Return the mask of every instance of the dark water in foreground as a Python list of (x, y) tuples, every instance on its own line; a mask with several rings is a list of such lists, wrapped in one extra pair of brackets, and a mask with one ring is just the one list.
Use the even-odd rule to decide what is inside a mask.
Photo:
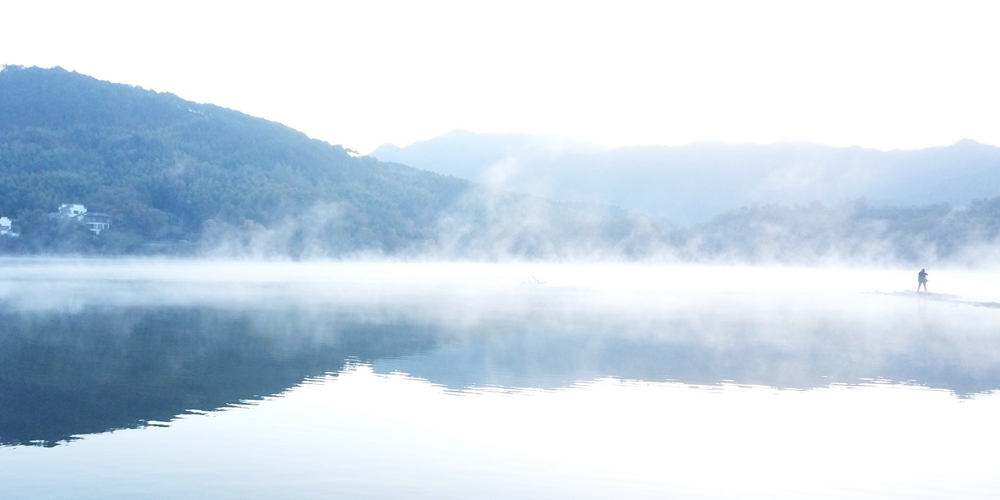
[(451, 282), (334, 279), (193, 280), (152, 276), (58, 279), (30, 265), (0, 286), (0, 498), (846, 498), (995, 498), (1000, 489), (1000, 332), (1000, 310), (970, 301), (910, 294), (689, 291), (643, 291), (632, 296), (529, 280), (464, 288)]

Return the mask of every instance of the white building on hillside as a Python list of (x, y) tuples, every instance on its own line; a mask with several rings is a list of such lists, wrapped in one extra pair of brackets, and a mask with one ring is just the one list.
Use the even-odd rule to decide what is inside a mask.
[(104, 230), (109, 229), (111, 224), (111, 216), (105, 213), (93, 212), (89, 213), (84, 205), (80, 204), (61, 204), (58, 211), (58, 216), (69, 218), (74, 218), (86, 224), (89, 230), (96, 234), (100, 234)]
[(5, 236), (17, 237), (19, 234), (13, 231), (13, 220), (7, 217), (0, 217), (0, 235)]
[(88, 226), (88, 229), (96, 234), (100, 234), (104, 230), (109, 229), (111, 224), (111, 216), (104, 213), (92, 212), (86, 214), (83, 218), (84, 223)]
[(82, 219), (82, 217), (88, 212), (84, 205), (80, 204), (61, 204), (58, 210), (59, 215), (67, 217)]

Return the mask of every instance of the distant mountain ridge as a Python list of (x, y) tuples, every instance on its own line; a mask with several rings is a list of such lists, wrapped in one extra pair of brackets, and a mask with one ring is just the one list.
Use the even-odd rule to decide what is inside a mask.
[(823, 203), (833, 204), (862, 198), (873, 204), (910, 206), (945, 202), (957, 206), (1000, 195), (1000, 148), (965, 139), (951, 146), (908, 151), (881, 151), (857, 147), (839, 148), (806, 143), (750, 144), (697, 143), (685, 146), (641, 146), (610, 149), (563, 140), (514, 134), (480, 134), (458, 131), (404, 147), (380, 146), (370, 155), (385, 160), (557, 200), (605, 203), (666, 218), (678, 224), (701, 223), (723, 212), (750, 205)]
[(405, 164), (447, 175), (483, 182), (489, 182), (489, 167), (510, 157), (539, 160), (552, 160), (567, 154), (594, 154), (606, 152), (607, 148), (584, 142), (549, 136), (536, 136), (528, 134), (479, 134), (462, 130), (456, 130), (432, 139), (417, 142), (405, 147), (386, 144), (380, 146), (369, 155), (377, 158)]

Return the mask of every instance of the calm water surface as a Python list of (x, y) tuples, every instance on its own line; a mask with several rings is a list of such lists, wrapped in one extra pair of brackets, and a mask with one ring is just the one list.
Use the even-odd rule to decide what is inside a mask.
[(994, 285), (1000, 272), (932, 271), (929, 295), (903, 291), (915, 285), (915, 270), (706, 268), (673, 266), (353, 263), (267, 263), (37, 260), (3, 260), (0, 278), (0, 498), (998, 498), (1000, 488), (1000, 306)]

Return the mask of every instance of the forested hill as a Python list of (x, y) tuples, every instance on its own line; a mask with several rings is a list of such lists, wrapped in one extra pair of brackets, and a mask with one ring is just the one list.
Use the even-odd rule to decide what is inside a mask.
[[(364, 249), (388, 253), (434, 238), (441, 213), (469, 189), (469, 182), (400, 165), (350, 155), (344, 148), (313, 139), (286, 126), (213, 105), (190, 102), (171, 94), (106, 82), (59, 68), (47, 69), (6, 66), (0, 73), (0, 216), (16, 219), (21, 238), (0, 238), (6, 252), (143, 253), (195, 252), (211, 246), (244, 245), (264, 231), (282, 231), (282, 251), (295, 256), (318, 244), (326, 254)], [(82, 203), (90, 211), (111, 214), (113, 227), (95, 239), (84, 227), (48, 216), (64, 203)]]

